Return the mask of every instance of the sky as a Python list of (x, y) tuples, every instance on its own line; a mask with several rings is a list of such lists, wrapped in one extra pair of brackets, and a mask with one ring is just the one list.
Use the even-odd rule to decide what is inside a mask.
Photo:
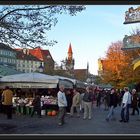
[(52, 28), (48, 33), (48, 39), (53, 39), (58, 41), (59, 42), (52, 47), (46, 47), (43, 49), (49, 49), (53, 58), (59, 65), (61, 64), (61, 60), (65, 59), (67, 56), (68, 48), (70, 43), (71, 43), (73, 52), (73, 57), (75, 60), (75, 64), (74, 68), (77, 69), (86, 69), (87, 67), (87, 63), (89, 63), (89, 73), (97, 75), (98, 67), (98, 58), (103, 57), (104, 57), (106, 52), (108, 48), (111, 44), (112, 42), (116, 42), (123, 39), (125, 35), (130, 35), (133, 29), (140, 27), (140, 23), (128, 24), (123, 24), (125, 19), (125, 11), (126, 11), (131, 7), (136, 8), (140, 6), (140, 5), (88, 5), (85, 10), (79, 13), (75, 16), (66, 15), (62, 15), (58, 17), (58, 22), (55, 27)]

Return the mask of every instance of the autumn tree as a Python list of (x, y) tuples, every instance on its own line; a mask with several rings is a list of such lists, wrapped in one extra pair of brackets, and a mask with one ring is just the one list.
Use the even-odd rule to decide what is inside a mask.
[(125, 80), (127, 79), (129, 75), (130, 76), (129, 80), (131, 79), (132, 75), (131, 76), (132, 72), (132, 67), (129, 62), (130, 62), (129, 57), (121, 48), (122, 48), (123, 44), (121, 41), (117, 41), (119, 42), (112, 43), (109, 47), (106, 54), (105, 58), (103, 62), (104, 62), (103, 67), (103, 72), (102, 79), (104, 83), (109, 83), (114, 86), (116, 87), (120, 87), (124, 86), (129, 82)]
[(1, 6), (0, 7), (0, 41), (9, 45), (12, 47), (16, 46), (23, 47), (30, 47), (34, 48), (38, 46), (46, 45), (50, 45), (51, 46), (58, 42), (54, 40), (48, 40), (47, 33), (47, 31), (51, 30), (57, 23), (58, 21), (58, 15), (61, 14), (68, 14), (72, 16), (74, 16), (79, 12), (80, 12), (85, 9), (85, 7), (76, 5), (77, 6), (71, 5), (72, 6), (66, 5), (20, 5), (11, 6), (3, 5)]

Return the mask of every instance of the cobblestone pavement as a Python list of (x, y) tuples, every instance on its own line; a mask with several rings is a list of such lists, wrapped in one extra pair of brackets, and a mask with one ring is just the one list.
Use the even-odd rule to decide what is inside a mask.
[(49, 116), (44, 116), (41, 118), (37, 118), (39, 117), (35, 116), (32, 118), (29, 116), (21, 116), (13, 115), (13, 119), (11, 120), (7, 120), (5, 115), (4, 114), (0, 114), (0, 134), (54, 134), (82, 134), (140, 134), (140, 116), (136, 114), (135, 116), (130, 115), (130, 122), (128, 123), (121, 123), (119, 122), (120, 118), (120, 112), (121, 108), (119, 107), (116, 108), (115, 117), (116, 115), (116, 120), (111, 120), (107, 123), (105, 119), (106, 118), (108, 111), (105, 111), (103, 107), (99, 108), (95, 107), (95, 105), (94, 104), (93, 111), (93, 118), (90, 120), (83, 120), (83, 115), (81, 112), (81, 117), (79, 118), (74, 117), (72, 118), (71, 119), (69, 115), (66, 116), (66, 122), (67, 123), (62, 126), (58, 126), (57, 123), (57, 116), (53, 117)]

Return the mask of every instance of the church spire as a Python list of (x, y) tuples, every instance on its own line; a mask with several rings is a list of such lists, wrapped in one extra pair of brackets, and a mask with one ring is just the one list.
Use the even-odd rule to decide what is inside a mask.
[(89, 62), (87, 62), (87, 78), (89, 75)]
[(68, 60), (72, 60), (73, 59), (73, 55), (71, 43), (69, 44), (68, 55)]

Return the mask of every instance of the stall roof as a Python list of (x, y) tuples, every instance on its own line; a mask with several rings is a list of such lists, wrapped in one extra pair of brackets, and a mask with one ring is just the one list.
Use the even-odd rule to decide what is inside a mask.
[(16, 74), (2, 77), (1, 79), (0, 77), (0, 82), (19, 82), (17, 83), (22, 82), (20, 83), (24, 82), (28, 82), (37, 83), (35, 82), (40, 83), (56, 83), (56, 85), (59, 81), (58, 78), (56, 78), (52, 76), (44, 74), (38, 73), (23, 73), (21, 74)]
[(72, 89), (74, 85), (75, 80), (74, 82), (75, 79), (72, 79), (65, 77), (54, 75), (56, 76), (52, 76), (58, 79), (59, 81), (59, 86), (62, 85), (66, 86), (65, 87), (65, 88), (69, 88)]
[(72, 82), (74, 84), (76, 84), (76, 79), (69, 78), (61, 76), (55, 75), (53, 77), (63, 80), (68, 80)]
[(74, 79), (61, 76), (56, 75), (53, 77), (60, 79), (61, 80), (65, 80), (66, 81), (67, 80), (72, 82), (73, 84), (74, 85), (78, 88), (85, 88), (86, 86), (86, 84), (84, 82)]

